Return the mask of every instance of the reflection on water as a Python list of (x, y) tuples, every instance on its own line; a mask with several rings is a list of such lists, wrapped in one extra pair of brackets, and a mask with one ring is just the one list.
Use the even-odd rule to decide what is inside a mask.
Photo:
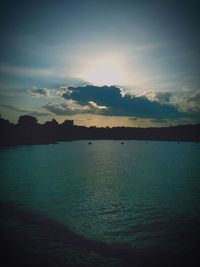
[[(119, 141), (96, 141), (89, 147), (87, 141), (80, 141), (76, 142), (62, 143), (57, 145), (21, 147), (0, 151), (0, 163), (2, 167), (1, 194), (0, 198), (2, 202), (12, 203), (12, 205), (3, 205), (4, 222), (10, 222), (5, 226), (14, 232), (24, 240), (24, 249), (33, 244), (39, 249), (34, 251), (40, 254), (44, 247), (46, 257), (53, 249), (55, 262), (64, 261), (57, 266), (64, 266), (67, 261), (74, 266), (75, 259), (82, 266), (123, 266), (148, 266), (152, 265), (179, 266), (196, 255), (197, 244), (199, 240), (198, 226), (199, 222), (199, 196), (200, 182), (198, 177), (200, 172), (199, 155), (199, 145), (191, 143), (182, 143), (178, 145), (172, 142), (152, 142), (126, 141), (123, 147)], [(80, 253), (84, 246), (88, 246), (85, 256)], [(34, 218), (30, 225), (24, 217)], [(47, 226), (52, 219), (55, 223), (50, 225), (51, 230)], [(10, 210), (9, 216), (4, 214), (6, 209)], [(17, 216), (21, 213), (22, 207), (24, 211), (23, 216)], [(66, 230), (60, 235), (59, 228)], [(68, 254), (77, 256), (71, 256), (69, 261)], [(45, 221), (43, 216), (50, 219)], [(63, 250), (65, 256), (61, 257)], [(75, 237), (76, 243), (72, 243)]]

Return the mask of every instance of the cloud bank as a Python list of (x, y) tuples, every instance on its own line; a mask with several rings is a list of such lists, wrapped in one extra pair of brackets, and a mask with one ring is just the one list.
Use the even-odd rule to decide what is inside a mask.
[(98, 86), (88, 85), (84, 86), (75, 87), (71, 86), (67, 88), (67, 92), (62, 92), (61, 97), (67, 100), (71, 100), (75, 101), (81, 106), (89, 105), (89, 102), (94, 108), (94, 104), (90, 103), (95, 103), (96, 107), (104, 107), (99, 109), (103, 115), (108, 116), (131, 116), (143, 118), (169, 118), (179, 118), (185, 116), (184, 112), (180, 111), (177, 107), (171, 104), (170, 101), (171, 94), (167, 92), (163, 93), (156, 93), (146, 94), (139, 96), (135, 96), (128, 94), (122, 95), (121, 89), (115, 86)]
[(52, 101), (40, 107), (56, 116), (87, 114), (92, 114), (108, 116), (117, 116), (142, 119), (149, 119), (157, 121), (155, 122), (174, 121), (179, 121), (193, 119), (197, 120), (198, 115), (200, 111), (200, 90), (192, 93), (188, 92), (179, 96), (173, 96), (171, 92), (157, 92), (153, 90), (146, 91), (139, 95), (132, 95), (124, 91), (123, 89), (116, 86), (96, 86), (92, 85), (76, 86), (68, 86), (64, 85), (57, 88), (58, 89), (36, 88), (36, 87), (30, 90), (31, 95), (35, 97), (44, 97)]

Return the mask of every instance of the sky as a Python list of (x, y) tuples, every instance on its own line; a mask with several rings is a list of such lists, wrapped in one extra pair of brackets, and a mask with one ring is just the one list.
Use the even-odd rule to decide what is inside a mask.
[(121, 126), (139, 127), (164, 126), (181, 124), (200, 123), (200, 63), (199, 6), (198, 1), (148, 0), (93, 0), (27, 1), (8, 1), (1, 1), (0, 6), (1, 10), (0, 25), (1, 34), (0, 51), (0, 112), (1, 116), (15, 123), (21, 115), (28, 114), (36, 117), (40, 123), (54, 118), (59, 122), (69, 119), (73, 119), (75, 124), (79, 125), (104, 127)]

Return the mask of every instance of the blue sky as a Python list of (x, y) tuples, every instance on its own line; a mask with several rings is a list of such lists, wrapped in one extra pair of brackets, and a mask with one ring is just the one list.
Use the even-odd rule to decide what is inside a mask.
[(121, 0), (72, 0), (60, 1), (1, 1), (1, 7), (2, 13), (0, 26), (1, 30), (0, 71), (0, 114), (14, 122), (23, 114), (31, 114), (38, 117), (39, 122), (55, 118), (59, 121), (69, 118), (74, 119), (77, 124), (83, 125), (112, 126), (116, 125), (133, 126), (154, 126), (185, 123), (199, 123), (200, 105), (200, 63), (199, 59), (200, 49), (198, 1), (146, 0), (137, 1)]

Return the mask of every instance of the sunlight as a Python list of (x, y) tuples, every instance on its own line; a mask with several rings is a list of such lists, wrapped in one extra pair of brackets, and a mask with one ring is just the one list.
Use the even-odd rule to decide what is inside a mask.
[(106, 67), (102, 68), (98, 68), (88, 71), (88, 73), (86, 73), (85, 77), (87, 80), (89, 82), (96, 85), (116, 85), (121, 83), (120, 74), (116, 69), (113, 69)]
[(81, 72), (80, 70), (79, 78), (83, 79), (88, 82), (94, 85), (101, 86), (106, 85), (110, 86), (111, 85), (118, 85), (122, 84), (124, 77), (124, 71), (122, 67), (122, 63), (119, 59), (111, 57), (101, 57), (96, 59), (92, 59), (83, 66)]

